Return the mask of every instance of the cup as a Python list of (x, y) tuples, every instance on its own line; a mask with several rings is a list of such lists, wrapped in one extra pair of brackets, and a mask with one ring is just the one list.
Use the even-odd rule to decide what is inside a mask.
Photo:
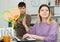
[(10, 42), (11, 37), (9, 35), (5, 35), (4, 37), (3, 35), (3, 41), (6, 42)]

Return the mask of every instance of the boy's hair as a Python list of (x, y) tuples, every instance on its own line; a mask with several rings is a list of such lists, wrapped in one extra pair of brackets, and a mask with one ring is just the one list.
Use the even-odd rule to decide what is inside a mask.
[(23, 2), (19, 2), (18, 7), (24, 7), (22, 6), (26, 7), (26, 4)]

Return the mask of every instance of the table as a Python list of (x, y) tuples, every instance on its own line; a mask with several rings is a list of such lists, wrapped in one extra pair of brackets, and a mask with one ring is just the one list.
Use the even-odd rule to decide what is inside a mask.
[(36, 42), (38, 40), (33, 40), (21, 39), (19, 40), (15, 38), (15, 40), (13, 41), (20, 42)]

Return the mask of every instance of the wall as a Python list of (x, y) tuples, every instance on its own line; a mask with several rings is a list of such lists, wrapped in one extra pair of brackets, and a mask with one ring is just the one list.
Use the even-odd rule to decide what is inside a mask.
[[(20, 1), (24, 1), (26, 4), (27, 5), (26, 12), (26, 13), (31, 15), (31, 14), (38, 14), (38, 9), (41, 4), (48, 4), (48, 2), (51, 2), (50, 6), (55, 6), (55, 3), (54, 2), (55, 2), (55, 0), (44, 0), (42, 1), (42, 0), (5, 0), (4, 1), (2, 0), (0, 1), (0, 21), (1, 23), (0, 23), (0, 27), (8, 27), (8, 23), (4, 21), (2, 18), (2, 12), (3, 10), (8, 9), (8, 10), (12, 8), (16, 8), (17, 6)], [(60, 7), (59, 7), (58, 8), (56, 7), (54, 8), (54, 11), (55, 13), (54, 14), (59, 15), (60, 14), (60, 12), (59, 12), (60, 10), (59, 9), (60, 9)], [(35, 2), (37, 2), (36, 4)], [(35, 7), (34, 5), (36, 5)], [(3, 24), (5, 25), (3, 26)], [(33, 3), (31, 4), (31, 3)], [(33, 5), (32, 4), (33, 4)]]
[(5, 27), (3, 28), (8, 27), (8, 23), (3, 20), (2, 17), (2, 12), (7, 9), (16, 8), (18, 3), (21, 1), (24, 1), (22, 0), (0, 0), (0, 28)]

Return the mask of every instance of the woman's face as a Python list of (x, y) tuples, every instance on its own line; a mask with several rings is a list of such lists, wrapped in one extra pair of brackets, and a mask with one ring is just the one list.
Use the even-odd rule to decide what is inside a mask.
[(40, 10), (40, 14), (41, 18), (47, 18), (49, 15), (49, 9), (48, 8), (44, 6), (44, 8), (43, 6)]

